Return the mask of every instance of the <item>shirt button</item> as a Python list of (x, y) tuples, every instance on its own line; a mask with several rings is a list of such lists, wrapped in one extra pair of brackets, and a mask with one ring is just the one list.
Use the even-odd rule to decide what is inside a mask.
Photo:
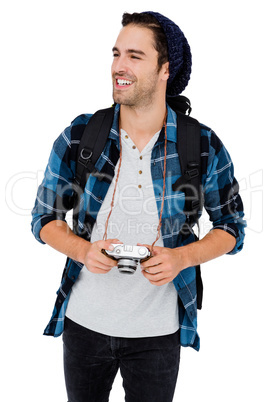
[(129, 138), (128, 135), (125, 135), (125, 139), (128, 139)]
[(136, 146), (134, 145), (131, 147), (134, 149), (136, 149)]
[(139, 174), (142, 174), (142, 171), (140, 169)]
[(143, 158), (141, 155), (139, 159), (142, 160)]
[(142, 185), (138, 185), (138, 188), (142, 188)]

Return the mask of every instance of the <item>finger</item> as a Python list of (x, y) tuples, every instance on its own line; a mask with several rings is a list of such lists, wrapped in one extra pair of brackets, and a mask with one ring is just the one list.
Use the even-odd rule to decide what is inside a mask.
[[(147, 249), (152, 249), (152, 245), (151, 244), (147, 244), (137, 243), (138, 246), (143, 246), (149, 248)], [(157, 246), (153, 246), (153, 250), (159, 250), (163, 249), (163, 247)]]
[(150, 258), (146, 261), (142, 262), (141, 267), (142, 269), (146, 269), (150, 267), (155, 267), (159, 266), (162, 262), (161, 258), (159, 257), (152, 257)]
[(109, 272), (116, 264), (114, 261), (111, 262), (115, 263), (115, 264), (109, 265), (108, 266), (109, 262), (108, 260), (108, 264), (102, 264), (101, 262), (97, 262), (87, 261), (85, 263), (86, 268), (90, 271), (92, 272), (97, 271), (101, 271), (102, 273)]
[(116, 244), (123, 244), (119, 239), (115, 238), (114, 239), (100, 240), (95, 242), (94, 244), (96, 244), (99, 248), (104, 249), (108, 249), (106, 250), (110, 249), (110, 247), (113, 243)]
[(96, 266), (96, 267), (100, 266), (101, 268), (104, 267), (111, 268), (117, 264), (116, 261), (111, 258), (107, 255), (105, 255), (99, 247), (99, 246), (94, 243), (93, 242), (92, 248), (91, 248), (86, 256), (85, 261), (85, 265), (89, 267), (89, 266), (92, 267)]
[(108, 269), (107, 270), (107, 266), (105, 269), (97, 267), (89, 267), (88, 270), (93, 273), (100, 274), (106, 274), (111, 271), (112, 267)]
[(162, 273), (152, 274), (145, 271), (143, 271), (143, 273), (144, 277), (150, 281), (151, 282), (157, 282), (163, 279), (163, 277)]
[(91, 260), (89, 259), (85, 264), (88, 270), (95, 273), (106, 273), (110, 271), (115, 265), (116, 267), (116, 261), (114, 261), (109, 258), (107, 258), (107, 261), (105, 255), (104, 261), (105, 262), (103, 262), (99, 260)]
[(148, 244), (137, 243), (137, 246), (142, 246), (148, 248), (150, 250), (152, 246)]
[(155, 286), (162, 286), (170, 282), (171, 282), (171, 280), (167, 278), (156, 282), (154, 281), (150, 281), (151, 284)]
[(100, 265), (103, 266), (112, 267), (117, 265), (117, 261), (105, 254), (101, 253), (100, 254), (96, 260), (96, 265), (102, 264)]
[(152, 256), (152, 250), (153, 252), (152, 247), (152, 245), (147, 244), (137, 243), (137, 246), (146, 247), (150, 252)]
[(112, 243), (119, 244), (123, 244), (123, 242), (116, 238), (117, 239), (109, 239), (106, 241), (110, 241)]
[(155, 285), (160, 286), (166, 283), (170, 282), (170, 277), (165, 275), (163, 272), (158, 273), (156, 274), (152, 274), (148, 273), (145, 271), (142, 272), (145, 278), (148, 279), (151, 284)]
[(167, 276), (164, 272), (160, 271), (155, 273), (149, 272), (146, 270), (142, 272), (145, 277), (149, 280), (151, 280), (155, 282), (167, 277)]
[(102, 249), (111, 251), (115, 248), (112, 245), (114, 239), (112, 240), (102, 240), (95, 242), (96, 247), (100, 250), (102, 250)]
[(158, 267), (153, 267), (143, 268), (141, 271), (154, 276), (160, 273), (163, 273), (163, 271), (160, 266), (156, 266)]

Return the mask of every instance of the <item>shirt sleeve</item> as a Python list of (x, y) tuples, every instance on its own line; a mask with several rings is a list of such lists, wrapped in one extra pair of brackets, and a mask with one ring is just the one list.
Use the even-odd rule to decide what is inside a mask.
[(32, 231), (35, 237), (40, 243), (44, 244), (40, 237), (40, 231), (48, 222), (55, 220), (61, 220), (65, 221), (66, 213), (73, 207), (71, 202), (73, 193), (72, 187), (72, 183), (74, 176), (74, 171), (72, 168), (72, 154), (73, 150), (71, 136), (71, 125), (63, 131), (63, 132), (54, 143), (44, 175), (43, 181), (42, 182), (38, 189), (34, 207), (32, 211), (32, 221), (31, 225)]
[(234, 236), (236, 240), (236, 244), (233, 250), (227, 254), (234, 254), (242, 250), (245, 234), (246, 221), (243, 219), (244, 215), (242, 199), (239, 194), (239, 185), (234, 176), (234, 167), (232, 161), (228, 152), (221, 141), (212, 130), (206, 132), (208, 136), (208, 145), (209, 151), (207, 154), (207, 167), (206, 174), (203, 175), (204, 201), (204, 206), (209, 215), (211, 221), (213, 225), (213, 229), (220, 229), (225, 231)]

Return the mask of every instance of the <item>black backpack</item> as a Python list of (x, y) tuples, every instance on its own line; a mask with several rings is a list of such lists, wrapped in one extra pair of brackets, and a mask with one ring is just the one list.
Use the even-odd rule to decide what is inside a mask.
[[(186, 221), (181, 229), (180, 234), (184, 241), (192, 232), (192, 228), (198, 221), (198, 213), (202, 210), (201, 173), (201, 134), (200, 125), (198, 121), (189, 116), (191, 109), (191, 105), (189, 99), (183, 96), (167, 97), (167, 102), (177, 115), (177, 148), (181, 167), (182, 175), (172, 186), (173, 191), (183, 191), (185, 194), (185, 205), (184, 212), (186, 216)], [(103, 150), (107, 140), (113, 122), (114, 114), (114, 106), (109, 108), (100, 110), (93, 114), (85, 128), (78, 148), (76, 168), (76, 175), (74, 181), (74, 187), (76, 195), (83, 192), (88, 178), (90, 174), (96, 174), (99, 180), (102, 180), (102, 176), (95, 170), (95, 165)], [(202, 306), (203, 287), (200, 266), (196, 266), (197, 300), (197, 308), (201, 310)], [(76, 218), (74, 213), (74, 222)]]

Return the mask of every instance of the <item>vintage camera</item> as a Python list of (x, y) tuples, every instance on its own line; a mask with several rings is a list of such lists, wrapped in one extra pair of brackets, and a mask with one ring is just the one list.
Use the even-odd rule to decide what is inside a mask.
[(151, 256), (150, 252), (146, 247), (142, 246), (136, 246), (121, 244), (111, 244), (114, 248), (113, 251), (105, 250), (101, 250), (104, 254), (113, 259), (118, 261), (118, 269), (120, 273), (132, 274), (135, 273), (137, 267), (140, 262), (147, 261)]

